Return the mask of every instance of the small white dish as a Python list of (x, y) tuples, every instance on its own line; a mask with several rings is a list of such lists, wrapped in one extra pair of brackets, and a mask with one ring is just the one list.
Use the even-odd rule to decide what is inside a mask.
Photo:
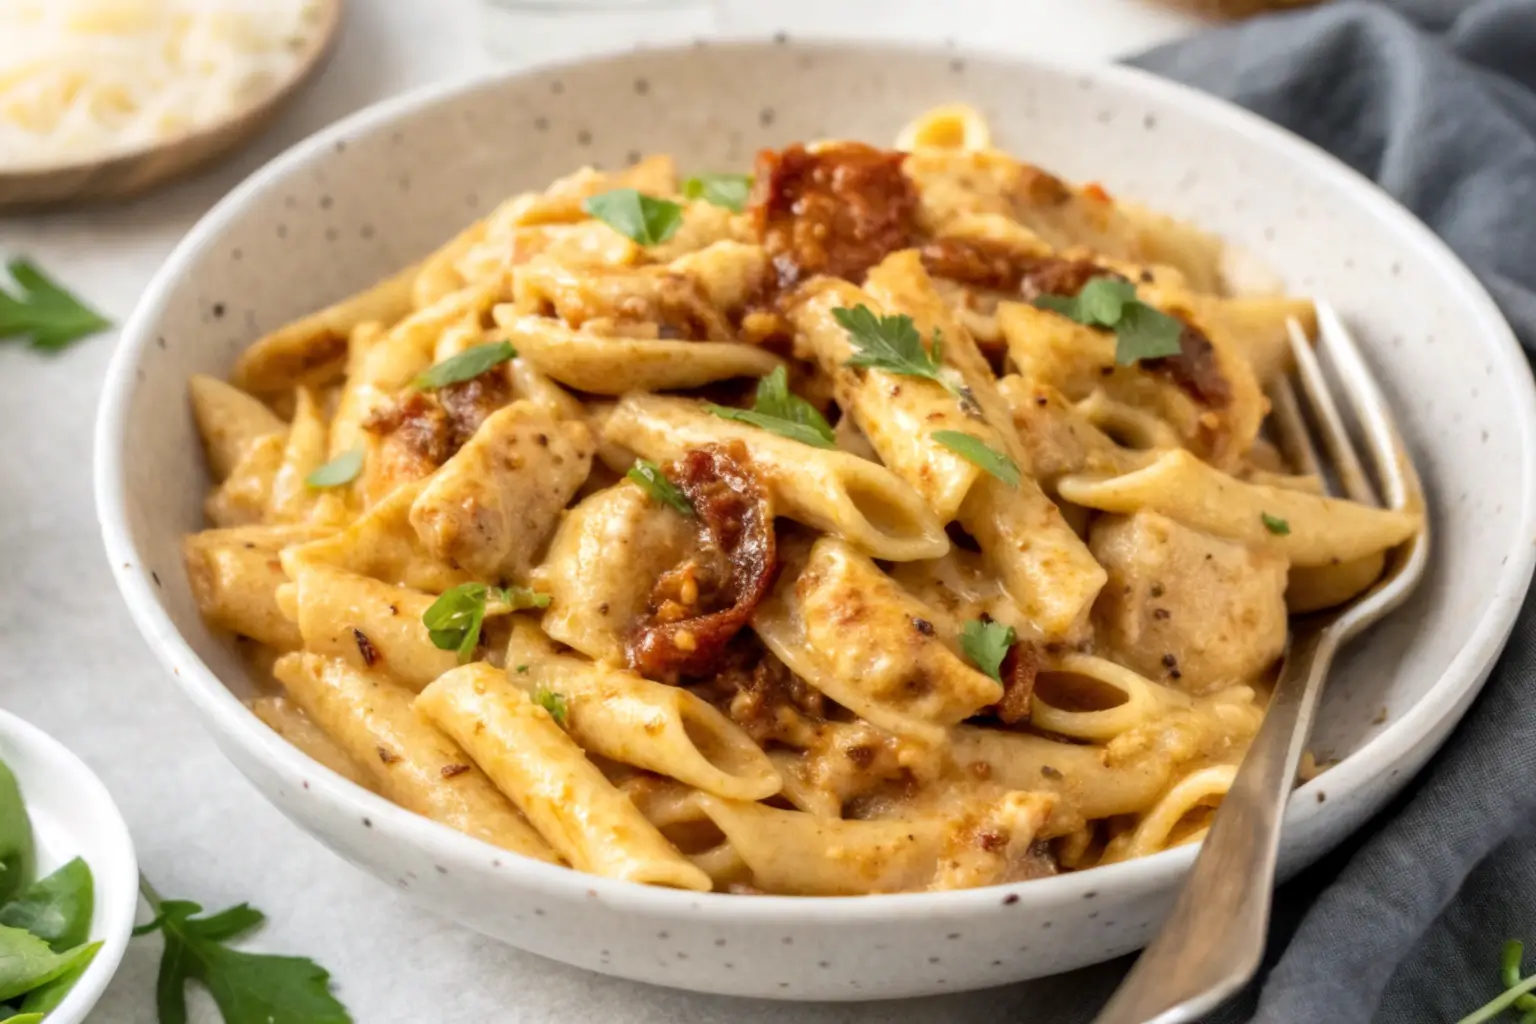
[(104, 785), (78, 757), (44, 732), (8, 712), (0, 711), (0, 758), (16, 777), (34, 832), (37, 851), (37, 873), (40, 878), (79, 855), (90, 867), (94, 882), (94, 911), (88, 938), (103, 945), (61, 1004), (47, 1015), (47, 1024), (79, 1024), (84, 1021), (114, 974), (124, 954), (134, 926), (139, 897), (137, 860), (127, 826)]
[(1287, 809), (1281, 876), (1296, 873), (1364, 823), (1413, 777), (1464, 714), (1501, 650), (1531, 579), (1536, 538), (1536, 397), (1525, 356), (1488, 295), (1438, 238), (1370, 183), (1318, 149), (1237, 108), (1131, 68), (1070, 66), (938, 49), (781, 40), (631, 53), (428, 90), (366, 109), (299, 144), (238, 187), (193, 230), (161, 269), (123, 333), (107, 376), (96, 432), (96, 501), (111, 568), (138, 625), (228, 756), (279, 809), (347, 859), (453, 920), (554, 959), (622, 977), (702, 991), (771, 998), (872, 999), (961, 991), (1069, 970), (1136, 950), (1154, 934), (1195, 854), (1189, 846), (1088, 871), (976, 890), (840, 898), (746, 897), (642, 887), (521, 859), (410, 813), (335, 775), (280, 739), (241, 703), (255, 685), (235, 650), (202, 623), (182, 569), (182, 535), (201, 528), (205, 478), (186, 392), (191, 373), (227, 374), (237, 354), (260, 334), (399, 270), (517, 191), (539, 187), (583, 164), (617, 167), (645, 152), (672, 152), (686, 172), (749, 169), (756, 148), (834, 136), (889, 144), (905, 121), (932, 104), (970, 102), (988, 118), (999, 146), (1045, 167), (1194, 222), (1261, 260), (1290, 292), (1329, 299), (1354, 331), (1400, 418), (1425, 478), (1437, 548), (1428, 577), (1410, 603), (1345, 652), (1325, 694), (1312, 749), (1340, 763), (1298, 790)]

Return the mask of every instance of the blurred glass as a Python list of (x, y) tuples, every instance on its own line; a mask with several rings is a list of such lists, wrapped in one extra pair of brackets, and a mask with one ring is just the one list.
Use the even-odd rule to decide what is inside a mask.
[(520, 62), (551, 60), (591, 53), (626, 49), (637, 45), (687, 41), (713, 33), (716, 22), (715, 0), (482, 0), (482, 36), (489, 53), (498, 59)]

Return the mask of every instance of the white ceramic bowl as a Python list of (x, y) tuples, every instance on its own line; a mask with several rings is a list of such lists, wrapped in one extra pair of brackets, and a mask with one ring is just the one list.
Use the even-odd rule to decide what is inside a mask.
[(697, 990), (781, 998), (854, 999), (962, 990), (1057, 972), (1122, 954), (1147, 942), (1194, 855), (1189, 847), (1124, 864), (1006, 887), (961, 892), (833, 899), (734, 897), (642, 888), (521, 860), (401, 810), (330, 773), (278, 739), (239, 703), (250, 687), (235, 654), (203, 627), (182, 573), (179, 538), (200, 526), (205, 481), (185, 392), (189, 373), (226, 374), (237, 352), (259, 334), (389, 273), (426, 252), (511, 192), (541, 185), (584, 162), (616, 167), (642, 151), (672, 151), (686, 170), (746, 169), (756, 147), (830, 135), (889, 141), (907, 118), (928, 105), (966, 99), (988, 115), (1000, 144), (1046, 166), (1195, 221), (1262, 256), (1292, 290), (1328, 297), (1356, 328), (1402, 417), (1427, 479), (1437, 539), (1434, 567), (1412, 604), (1349, 651), (1329, 688), (1314, 748), (1344, 762), (1298, 792), (1287, 817), (1282, 869), (1291, 873), (1319, 856), (1386, 802), (1429, 757), (1468, 706), (1503, 644), (1531, 574), (1536, 517), (1536, 405), (1526, 361), (1489, 297), (1437, 239), (1376, 189), (1321, 152), (1237, 109), (1131, 69), (1071, 68), (943, 51), (778, 42), (643, 52), (411, 95), (367, 110), (302, 143), (250, 178), (197, 226), (160, 272), (122, 336), (107, 382), (97, 433), (98, 509), (115, 574), (136, 620), (228, 755), (283, 812), (345, 857), (453, 919), (551, 958), (617, 975)]
[(79, 855), (92, 870), (95, 902), (89, 937), (104, 944), (63, 1001), (47, 1016), (49, 1024), (77, 1024), (84, 1021), (119, 966), (133, 929), (138, 901), (138, 866), (127, 826), (103, 784), (79, 758), (38, 728), (6, 712), (0, 710), (0, 758), (15, 775), (34, 830), (39, 878)]

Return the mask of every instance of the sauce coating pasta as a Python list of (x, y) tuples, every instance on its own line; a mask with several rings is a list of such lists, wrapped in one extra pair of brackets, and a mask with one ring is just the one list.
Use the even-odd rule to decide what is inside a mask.
[(254, 702), (264, 721), (337, 771), (449, 826), (520, 853), (611, 877), (697, 890), (840, 895), (995, 885), (1135, 857), (1199, 838), (1253, 738), (1293, 614), (1347, 600), (1375, 582), (1385, 552), (1421, 528), (1417, 518), (1328, 496), (1320, 478), (1295, 473), (1264, 433), (1267, 384), (1287, 368), (1286, 319), (1312, 326), (1310, 302), (1227, 293), (1218, 240), (1000, 153), (976, 111), (951, 105), (912, 121), (893, 150), (852, 142), (807, 143), (758, 154), (754, 174), (680, 178), (670, 158), (652, 157), (616, 174), (587, 169), (509, 200), (417, 265), (251, 344), (227, 383), (197, 377), (190, 391), (212, 478), (208, 529), (186, 538), (187, 567), (207, 623), (260, 649), (269, 687)]

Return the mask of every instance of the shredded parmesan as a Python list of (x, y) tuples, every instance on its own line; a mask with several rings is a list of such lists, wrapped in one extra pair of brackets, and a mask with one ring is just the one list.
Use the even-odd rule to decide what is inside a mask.
[(140, 148), (212, 124), (246, 107), (283, 82), (295, 68), (319, 22), (317, 0), (0, 0), (0, 170), (59, 165)]

